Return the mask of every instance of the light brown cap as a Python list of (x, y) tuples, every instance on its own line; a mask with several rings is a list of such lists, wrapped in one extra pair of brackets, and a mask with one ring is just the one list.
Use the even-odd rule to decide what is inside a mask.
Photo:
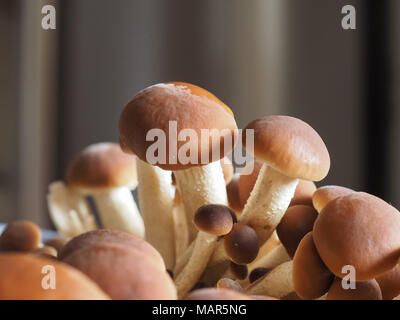
[(384, 201), (370, 194), (359, 192), (354, 192), (349, 195), (332, 200), (319, 214), (314, 225), (313, 234), (316, 247), (322, 259), (329, 269), (338, 277), (343, 277), (342, 268), (347, 265), (353, 266), (356, 271), (356, 281), (363, 281), (371, 279), (391, 269), (396, 265), (400, 255), (400, 212)]
[(209, 205), (205, 205), (199, 208), (196, 212), (194, 216), (194, 223), (197, 228), (202, 231), (218, 236), (227, 235), (231, 230), (233, 225), (233, 221), (232, 216), (236, 215), (229, 207), (222, 205), (218, 205), (213, 204)]
[(353, 190), (345, 187), (332, 185), (328, 185), (330, 186), (324, 186), (317, 189), (314, 193), (312, 197), (312, 202), (315, 209), (319, 212), (323, 211), (322, 210), (329, 202), (334, 200), (339, 197), (351, 194), (351, 193), (356, 192)]
[(301, 240), (308, 232), (312, 231), (314, 223), (318, 215), (317, 211), (314, 208), (307, 205), (296, 205), (288, 208), (280, 222), (276, 230), (279, 238), (281, 242), (285, 248), (290, 257), (293, 258), (297, 248)]
[(246, 265), (240, 265), (235, 263), (231, 261), (230, 264), (230, 270), (235, 277), (240, 280), (243, 280), (247, 277), (248, 273), (248, 269)]
[(198, 289), (191, 292), (187, 295), (186, 300), (253, 300), (249, 296), (231, 289), (223, 288), (204, 288), (202, 289)]
[[(110, 299), (91, 279), (79, 271), (63, 263), (50, 259), (30, 254), (22, 253), (5, 253), (0, 255), (0, 272), (1, 276), (0, 285), (0, 299), (9, 300), (77, 300)], [(54, 268), (56, 279), (56, 289), (46, 289), (42, 288), (42, 282), (46, 275), (50, 276), (50, 268)]]
[(230, 289), (239, 292), (243, 292), (243, 289), (240, 284), (236, 281), (232, 279), (228, 278), (221, 278), (217, 283), (217, 288), (222, 289), (220, 288)]
[(248, 162), (242, 170), (240, 174), (239, 181), (239, 191), (240, 203), (243, 208), (245, 205), (255, 184), (258, 177), (259, 172), (264, 162), (255, 159), (255, 160)]
[(312, 232), (310, 232), (302, 239), (293, 259), (293, 278), (294, 288), (297, 295), (304, 299), (315, 299), (325, 294), (329, 289), (332, 283), (334, 276), (325, 265), (319, 256), (314, 244)]
[(38, 225), (33, 222), (25, 220), (19, 220), (10, 223), (7, 225), (0, 238), (0, 251), (28, 251), (36, 249), (39, 245), (41, 241), (41, 231)]
[(233, 165), (231, 161), (228, 157), (224, 156), (220, 161), (222, 169), (225, 182), (226, 185), (228, 185), (231, 181), (233, 177), (234, 171)]
[(356, 287), (354, 290), (350, 288), (345, 290), (342, 285), (342, 279), (338, 278), (335, 278), (328, 292), (326, 299), (329, 300), (382, 300), (382, 295), (380, 287), (375, 279), (355, 283)]
[(291, 201), (289, 206), (300, 205), (307, 205), (312, 206), (312, 197), (314, 193), (316, 190), (316, 186), (314, 182), (300, 179), (295, 191), (295, 193)]
[(76, 155), (68, 167), (66, 173), (66, 181), (69, 187), (89, 191), (105, 190), (125, 186), (130, 186), (135, 187), (137, 183), (136, 162), (136, 157), (123, 152), (117, 143), (97, 143), (89, 146)]
[(58, 258), (61, 260), (72, 253), (84, 247), (89, 247), (94, 244), (101, 243), (114, 243), (127, 246), (137, 250), (152, 258), (161, 269), (165, 269), (165, 264), (159, 252), (151, 245), (146, 241), (134, 235), (122, 231), (105, 229), (98, 229), (100, 230), (95, 230), (84, 233), (70, 240), (65, 246), (61, 248), (58, 254)]
[[(299, 119), (287, 116), (268, 116), (253, 121), (246, 126), (245, 130), (250, 129), (254, 129), (254, 156), (285, 175), (290, 177), (303, 179), (313, 181), (320, 181), (327, 175), (330, 167), (330, 159), (328, 151), (323, 141), (316, 131), (311, 126)], [(246, 142), (245, 135), (243, 135), (243, 144), (246, 148)]]
[(375, 278), (378, 283), (382, 292), (383, 299), (387, 300), (391, 300), (400, 294), (400, 263), (398, 263), (394, 268), (387, 272)]
[(268, 272), (272, 270), (272, 269), (260, 267), (252, 270), (249, 276), (249, 282), (252, 283), (266, 275)]
[(231, 232), (224, 236), (224, 243), (225, 251), (232, 261), (238, 264), (248, 264), (254, 260), (257, 256), (260, 247), (259, 240), (255, 231), (251, 227), (244, 224), (239, 223), (235, 223), (232, 228)]
[(176, 289), (172, 280), (166, 270), (162, 270), (152, 258), (140, 251), (128, 246), (114, 243), (105, 243), (103, 242), (79, 249), (65, 257), (62, 261), (71, 265), (84, 273), (97, 283), (112, 299), (123, 300), (153, 300), (176, 299)]
[(240, 178), (239, 174), (235, 174), (230, 182), (227, 186), (226, 188), (229, 206), (231, 208), (236, 212), (241, 212), (243, 208), (243, 207), (240, 202), (239, 191), (239, 178)]
[[(166, 164), (156, 163), (159, 167), (169, 170), (181, 170), (196, 165), (202, 165), (201, 156), (203, 151), (207, 163), (219, 160), (232, 151), (237, 137), (237, 126), (231, 110), (222, 102), (208, 91), (191, 84), (180, 82), (171, 82), (154, 85), (146, 88), (135, 95), (122, 111), (119, 123), (119, 132), (121, 145), (135, 154), (142, 160), (147, 162), (146, 155), (147, 150), (155, 141), (146, 141), (146, 136), (149, 131), (156, 128), (162, 130), (166, 136)], [(176, 121), (178, 135), (184, 129), (193, 129), (199, 139), (188, 139), (184, 141), (173, 140), (177, 147), (169, 145), (169, 135), (173, 136), (169, 131), (169, 121)], [(182, 164), (178, 158), (178, 152), (183, 145), (189, 150), (196, 150), (198, 155), (197, 164)], [(201, 129), (217, 129), (217, 132), (210, 132), (210, 139), (201, 143)], [(210, 153), (218, 146), (220, 150), (220, 154), (214, 154), (213, 160)], [(228, 143), (229, 139), (233, 143)]]

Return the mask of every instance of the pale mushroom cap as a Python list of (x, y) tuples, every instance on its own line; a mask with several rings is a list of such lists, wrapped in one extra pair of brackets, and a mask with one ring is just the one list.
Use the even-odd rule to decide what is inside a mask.
[(196, 227), (200, 230), (214, 235), (221, 236), (226, 234), (230, 232), (232, 228), (233, 224), (233, 219), (232, 217), (236, 214), (229, 207), (221, 205), (205, 205), (199, 208), (196, 212), (194, 218), (194, 223)]
[(329, 269), (338, 277), (343, 277), (342, 268), (348, 264), (355, 268), (357, 281), (363, 281), (371, 279), (391, 269), (396, 265), (400, 255), (400, 213), (393, 207), (384, 201), (370, 194), (359, 192), (354, 192), (349, 195), (332, 200), (321, 212), (316, 219), (313, 231), (314, 241), (320, 256)]
[(340, 186), (330, 185), (328, 186), (324, 186), (317, 189), (312, 196), (312, 202), (315, 209), (319, 212), (323, 211), (322, 210), (329, 202), (334, 200), (339, 197), (348, 195), (356, 191), (353, 190), (345, 187)]
[(327, 300), (382, 300), (382, 294), (379, 285), (375, 279), (355, 283), (356, 287), (355, 289), (349, 289), (345, 290), (342, 285), (342, 279), (338, 278), (335, 278), (328, 292), (327, 296)]
[(36, 249), (39, 245), (41, 241), (41, 231), (38, 225), (33, 222), (25, 220), (18, 220), (8, 224), (3, 232), (0, 237), (0, 251), (28, 251)]
[[(65, 264), (52, 259), (42, 257), (31, 254), (19, 253), (6, 253), (0, 255), (0, 272), (1, 276), (0, 283), (0, 299), (9, 300), (78, 300), (109, 299), (109, 297), (100, 289), (98, 285), (81, 272)], [(45, 290), (42, 286), (42, 281), (45, 276), (50, 274), (48, 270), (44, 268), (47, 266), (53, 267), (56, 275), (56, 288)], [(47, 272), (42, 273), (43, 270)]]
[[(119, 123), (120, 142), (124, 149), (128, 149), (135, 154), (142, 160), (147, 162), (146, 151), (155, 141), (146, 141), (146, 135), (152, 129), (159, 129), (166, 134), (166, 163), (156, 165), (167, 170), (182, 170), (191, 166), (202, 165), (201, 156), (203, 151), (207, 163), (219, 160), (232, 151), (237, 137), (237, 126), (231, 110), (211, 93), (201, 88), (191, 84), (179, 82), (173, 82), (153, 85), (141, 91), (132, 98), (122, 111)], [(176, 121), (178, 136), (182, 129), (193, 129), (198, 138), (185, 141), (177, 141), (177, 148), (169, 145), (169, 129), (170, 121)], [(190, 146), (190, 150), (197, 150), (197, 164), (188, 163), (188, 164), (181, 163), (177, 153), (183, 145)], [(224, 132), (211, 132), (210, 136), (215, 138), (205, 139), (207, 143), (201, 143), (201, 129), (214, 129), (221, 130), (225, 128)], [(219, 154), (215, 152), (211, 159), (211, 152), (220, 146)], [(233, 143), (228, 143), (230, 139)]]
[[(316, 131), (311, 126), (299, 119), (287, 116), (268, 116), (253, 121), (247, 125), (245, 129), (254, 129), (254, 156), (285, 175), (290, 177), (313, 181), (320, 181), (327, 175), (330, 167), (330, 159), (328, 151), (323, 141)], [(246, 148), (246, 139), (243, 139), (243, 144)]]
[(314, 182), (300, 179), (295, 191), (295, 193), (293, 197), (289, 206), (300, 205), (307, 205), (312, 206), (312, 199), (313, 195), (317, 188)]
[(381, 288), (383, 299), (388, 300), (390, 300), (394, 298), (400, 294), (400, 263), (398, 263), (394, 268), (387, 272), (375, 278)]
[(84, 233), (72, 239), (63, 247), (59, 251), (58, 258), (61, 260), (72, 253), (82, 248), (91, 246), (91, 245), (99, 243), (114, 243), (127, 246), (137, 250), (152, 258), (161, 269), (165, 269), (165, 264), (159, 252), (146, 241), (134, 235), (122, 231), (105, 229), (98, 229), (100, 230), (95, 230)]
[(186, 300), (252, 300), (252, 298), (244, 294), (237, 291), (225, 288), (204, 288), (202, 289), (198, 289), (191, 292), (187, 295)]
[(300, 243), (293, 259), (293, 278), (294, 288), (297, 295), (304, 299), (315, 299), (322, 296), (328, 291), (333, 280), (334, 276), (325, 265), (319, 256), (314, 244), (313, 239), (312, 232), (310, 232), (302, 239)]
[(112, 299), (123, 300), (155, 300), (176, 299), (176, 289), (172, 280), (166, 270), (162, 270), (152, 258), (139, 251), (128, 246), (114, 243), (98, 243), (75, 251), (64, 258), (62, 261), (71, 265), (84, 273), (99, 285)]
[(117, 143), (97, 143), (89, 146), (78, 153), (67, 168), (66, 177), (66, 181), (69, 187), (86, 191), (92, 191), (112, 189), (124, 186), (135, 187), (137, 183), (136, 162), (136, 157), (123, 152)]

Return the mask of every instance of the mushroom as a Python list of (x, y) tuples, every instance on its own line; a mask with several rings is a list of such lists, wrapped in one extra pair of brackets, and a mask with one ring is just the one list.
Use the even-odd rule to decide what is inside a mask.
[(57, 250), (57, 254), (63, 246), (67, 243), (67, 239), (61, 236), (56, 236), (58, 237), (51, 238), (45, 241), (44, 244), (45, 245), (52, 247)]
[(175, 261), (178, 260), (185, 251), (189, 245), (189, 234), (188, 223), (180, 195), (178, 190), (175, 190), (175, 194), (173, 206), (173, 219), (174, 227), (173, 225), (174, 233), (175, 255)]
[(57, 256), (57, 250), (54, 248), (50, 246), (44, 245), (43, 247), (37, 248), (29, 252), (36, 255), (37, 255), (55, 259)]
[(345, 290), (342, 285), (342, 279), (336, 277), (330, 288), (326, 298), (328, 300), (382, 300), (382, 294), (378, 282), (374, 279), (369, 280), (355, 283), (355, 289), (349, 289)]
[(295, 193), (290, 203), (289, 208), (290, 206), (299, 205), (305, 205), (312, 206), (312, 197), (317, 188), (316, 187), (314, 182), (301, 179), (300, 179), (295, 191)]
[(221, 278), (217, 283), (217, 288), (222, 289), (220, 288), (229, 289), (239, 292), (243, 292), (243, 290), (241, 286), (235, 281), (231, 279), (227, 278)]
[(239, 193), (239, 183), (240, 175), (235, 173), (232, 179), (226, 187), (229, 207), (233, 209), (236, 213), (240, 213), (242, 211), (243, 207), (240, 202)]
[(197, 228), (202, 231), (213, 235), (220, 236), (226, 235), (232, 231), (233, 225), (233, 220), (232, 216), (235, 215), (229, 207), (220, 205), (209, 204), (211, 205), (205, 205), (199, 208), (196, 212), (193, 221)]
[[(58, 261), (35, 255), (23, 253), (2, 253), (0, 256), (0, 272), (1, 276), (0, 287), (0, 300), (104, 300), (109, 298), (99, 287), (99, 286), (84, 274), (72, 267)], [(52, 271), (56, 278), (55, 288), (46, 291), (42, 286), (46, 276), (50, 276)], [(51, 279), (47, 284), (51, 285)]]
[(334, 275), (332, 273), (325, 265), (321, 259), (314, 245), (312, 232), (309, 232), (301, 241), (293, 259), (293, 281), (296, 294), (303, 299), (316, 299), (324, 295), (329, 289), (334, 279)]
[(10, 223), (7, 225), (0, 237), (0, 251), (30, 251), (39, 248), (41, 244), (41, 231), (38, 225), (33, 222), (25, 220), (19, 220)]
[(87, 275), (99, 285), (112, 299), (123, 300), (169, 300), (176, 299), (176, 290), (172, 280), (166, 270), (159, 267), (154, 259), (141, 251), (124, 244), (102, 242), (83, 247), (68, 254), (62, 261), (76, 268)]
[(125, 154), (116, 143), (98, 143), (89, 146), (76, 155), (76, 156), (67, 168), (66, 179), (68, 187), (81, 193), (92, 195), (103, 226), (109, 229), (114, 229), (124, 231), (143, 237), (145, 232), (143, 221), (140, 215), (130, 190), (131, 188), (135, 188), (137, 184), (137, 177), (134, 156)]
[(328, 185), (330, 186), (324, 186), (317, 189), (314, 193), (312, 197), (312, 202), (315, 209), (319, 212), (321, 212), (324, 207), (330, 202), (334, 200), (339, 197), (351, 194), (351, 193), (356, 192), (353, 190), (345, 187), (332, 185)]
[(377, 281), (382, 292), (383, 299), (386, 300), (390, 300), (399, 295), (400, 293), (400, 261), (394, 268), (387, 272), (383, 274), (376, 277), (376, 281)]
[(314, 242), (320, 256), (327, 267), (338, 277), (343, 277), (342, 268), (347, 265), (354, 266), (356, 281), (363, 281), (372, 279), (392, 269), (398, 262), (400, 254), (400, 212), (384, 201), (372, 195), (361, 192), (354, 192), (346, 196), (340, 197), (330, 202), (320, 213), (315, 222), (313, 232)]

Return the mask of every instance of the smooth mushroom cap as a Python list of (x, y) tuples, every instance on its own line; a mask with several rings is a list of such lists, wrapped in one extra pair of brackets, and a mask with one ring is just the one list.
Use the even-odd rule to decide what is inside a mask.
[(356, 191), (353, 190), (345, 187), (332, 185), (328, 185), (330, 186), (324, 186), (317, 189), (314, 193), (312, 197), (312, 202), (315, 209), (319, 212), (323, 211), (322, 210), (329, 202), (334, 200), (339, 197), (348, 195)]
[(198, 289), (191, 292), (187, 295), (186, 300), (253, 300), (249, 296), (234, 290), (229, 289), (225, 288), (204, 288), (202, 289)]
[(240, 280), (243, 280), (247, 277), (248, 273), (248, 269), (246, 265), (240, 265), (233, 262), (230, 262), (230, 267), (229, 265), (230, 270), (235, 277)]
[(301, 240), (308, 232), (312, 231), (314, 223), (318, 215), (317, 211), (314, 208), (307, 205), (296, 205), (288, 208), (283, 217), (277, 228), (277, 233), (280, 240), (283, 245), (291, 258), (293, 257), (299, 244)]
[(70, 240), (65, 246), (61, 248), (58, 254), (58, 258), (62, 260), (72, 253), (82, 248), (91, 246), (91, 245), (99, 243), (113, 243), (127, 246), (137, 250), (152, 258), (161, 269), (165, 269), (165, 264), (159, 252), (146, 241), (134, 235), (124, 232), (116, 230), (100, 229), (84, 233)]
[(293, 259), (293, 278), (294, 288), (297, 295), (304, 299), (315, 299), (325, 294), (329, 289), (332, 283), (334, 276), (325, 265), (319, 256), (314, 244), (312, 232), (310, 232), (302, 239), (300, 243)]
[(0, 237), (0, 251), (29, 251), (38, 248), (41, 241), (41, 231), (38, 225), (33, 222), (24, 220), (19, 220), (10, 223), (7, 225)]
[(378, 282), (374, 279), (369, 280), (355, 283), (356, 287), (355, 289), (348, 288), (350, 289), (345, 290), (342, 285), (342, 279), (338, 278), (335, 278), (328, 292), (327, 296), (327, 300), (382, 300), (382, 294)]
[(227, 254), (234, 263), (239, 264), (247, 264), (253, 261), (257, 256), (260, 247), (259, 240), (255, 231), (249, 226), (239, 223), (235, 223), (232, 228), (231, 232), (224, 236), (224, 247)]
[(400, 254), (400, 213), (393, 207), (384, 201), (370, 194), (359, 192), (354, 192), (349, 195), (332, 200), (319, 214), (315, 222), (313, 232), (314, 241), (319, 254), (326, 265), (337, 277), (343, 277), (342, 268), (347, 265), (353, 266), (356, 271), (356, 281), (363, 281), (372, 279), (391, 269), (397, 264)]
[[(132, 99), (124, 108), (120, 116), (119, 129), (120, 140), (125, 149), (129, 149), (143, 161), (149, 162), (146, 156), (147, 150), (155, 141), (146, 141), (146, 135), (152, 129), (156, 128), (162, 131), (166, 136), (165, 147), (166, 163), (156, 163), (160, 168), (167, 170), (181, 170), (193, 166), (205, 164), (219, 160), (232, 151), (237, 138), (237, 126), (231, 110), (222, 102), (208, 91), (191, 84), (179, 82), (157, 84), (144, 89), (135, 95)], [(174, 132), (170, 132), (170, 121), (176, 121), (176, 129), (178, 134), (184, 129), (194, 130), (198, 139), (188, 139), (184, 141), (173, 140), (178, 144), (170, 147), (168, 136), (175, 136)], [(189, 163), (181, 163), (178, 155), (180, 148), (184, 145), (190, 150), (197, 150), (197, 164)], [(218, 129), (210, 132), (210, 138), (202, 142), (201, 133), (205, 129)], [(210, 154), (219, 147), (219, 154)], [(203, 162), (200, 156), (204, 153)], [(225, 128), (224, 132), (220, 131)]]
[(234, 173), (234, 169), (233, 165), (231, 161), (228, 157), (224, 156), (220, 161), (223, 173), (224, 179), (227, 186), (231, 181), (233, 177)]
[(63, 259), (63, 262), (71, 265), (84, 273), (97, 283), (112, 299), (123, 300), (135, 300), (139, 299), (144, 300), (153, 300), (176, 299), (176, 289), (172, 280), (166, 270), (162, 270), (154, 259), (142, 252), (125, 245), (104, 242), (84, 247), (71, 253)]
[[(98, 285), (78, 270), (58, 261), (31, 254), (21, 253), (5, 253), (0, 255), (0, 272), (1, 276), (0, 283), (0, 299), (9, 300), (78, 300), (109, 299), (109, 297), (100, 289)], [(47, 275), (50, 279), (50, 272), (53, 267), (55, 272), (56, 288), (45, 290), (42, 286), (42, 282)], [(45, 284), (50, 284), (49, 281)]]
[[(254, 129), (254, 156), (258, 159), (266, 163), (276, 170), (289, 177), (313, 181), (320, 181), (327, 175), (330, 167), (330, 159), (328, 151), (323, 141), (316, 131), (311, 126), (299, 119), (287, 116), (268, 116), (253, 121), (246, 126), (245, 130), (250, 129)], [(246, 149), (246, 139), (243, 138), (243, 144)]]
[(233, 221), (232, 216), (236, 215), (229, 207), (222, 205), (212, 205), (205, 205), (199, 208), (196, 212), (194, 216), (194, 223), (199, 230), (215, 235), (220, 236), (224, 235), (230, 232), (233, 225)]
[(260, 160), (255, 159), (255, 160), (248, 162), (241, 172), (239, 178), (238, 186), (239, 188), (239, 195), (241, 207), (244, 207), (256, 182), (261, 168), (263, 164)]
[(87, 147), (77, 154), (68, 167), (66, 173), (66, 181), (69, 187), (75, 189), (84, 189), (93, 191), (100, 190), (106, 190), (126, 186), (135, 187), (137, 183), (136, 162), (136, 157), (123, 152), (117, 143), (105, 143), (93, 144)]
[(378, 283), (382, 292), (383, 299), (386, 300), (390, 300), (394, 298), (400, 294), (400, 263), (398, 263), (394, 268), (387, 272), (375, 278)]
[(235, 174), (230, 182), (227, 186), (226, 188), (228, 200), (229, 207), (233, 209), (236, 212), (241, 212), (243, 208), (240, 201), (239, 190), (239, 182), (240, 176), (239, 174)]
[(289, 206), (300, 205), (307, 205), (312, 206), (312, 197), (314, 193), (316, 190), (316, 186), (313, 181), (302, 180), (300, 179), (295, 191), (295, 193), (291, 201)]

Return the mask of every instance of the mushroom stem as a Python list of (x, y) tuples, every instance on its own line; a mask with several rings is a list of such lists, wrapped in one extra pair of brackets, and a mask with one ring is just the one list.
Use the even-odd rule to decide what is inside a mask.
[(184, 208), (182, 203), (183, 202), (179, 201), (174, 203), (173, 210), (174, 229), (175, 241), (175, 255), (177, 260), (184, 253), (189, 244), (189, 233), (187, 220)]
[(73, 237), (88, 231), (97, 229), (97, 225), (88, 205), (84, 197), (70, 191), (63, 181), (57, 181), (49, 184), (49, 192), (47, 196), (47, 200), (50, 216), (56, 228), (61, 235), (67, 238)]
[(173, 211), (173, 204), (174, 192), (172, 184), (171, 173), (158, 167), (150, 165), (145, 162), (138, 159), (137, 162), (138, 187), (139, 205), (142, 215), (146, 231), (146, 240), (158, 250), (163, 258), (167, 269), (172, 270), (175, 264), (175, 249)]
[(249, 286), (246, 291), (246, 294), (253, 295), (265, 295), (272, 296), (277, 298), (281, 298), (286, 296), (294, 291), (293, 279), (292, 275), (293, 271), (293, 261), (288, 261), (281, 264), (272, 270), (263, 277), (258, 280)]
[(193, 218), (197, 209), (202, 206), (208, 204), (217, 204), (228, 205), (227, 196), (224, 177), (220, 161), (216, 161), (206, 165), (190, 168), (183, 170), (173, 171), (177, 182), (177, 187), (181, 196), (189, 227), (189, 240), (190, 242), (195, 238), (197, 231), (193, 223)]

